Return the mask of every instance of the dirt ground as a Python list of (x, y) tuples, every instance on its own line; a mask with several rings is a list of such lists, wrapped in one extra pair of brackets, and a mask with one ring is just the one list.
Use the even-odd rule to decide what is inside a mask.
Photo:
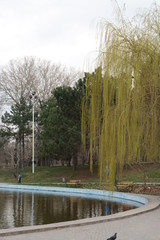
[(149, 194), (153, 195), (157, 195), (160, 196), (160, 186), (156, 186), (152, 185), (148, 186), (141, 185), (143, 186), (134, 186), (133, 190), (132, 192), (140, 194), (144, 194), (151, 195)]

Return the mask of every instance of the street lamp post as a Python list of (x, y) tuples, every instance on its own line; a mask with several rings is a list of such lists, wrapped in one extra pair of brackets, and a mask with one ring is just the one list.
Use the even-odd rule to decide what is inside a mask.
[(32, 171), (33, 175), (35, 171), (34, 161), (35, 163), (34, 147), (34, 104), (37, 97), (35, 94), (35, 92), (32, 92), (31, 96), (30, 94), (30, 98), (32, 102)]
[(32, 137), (33, 135), (32, 142), (32, 172), (34, 175), (34, 99), (33, 101), (32, 114)]

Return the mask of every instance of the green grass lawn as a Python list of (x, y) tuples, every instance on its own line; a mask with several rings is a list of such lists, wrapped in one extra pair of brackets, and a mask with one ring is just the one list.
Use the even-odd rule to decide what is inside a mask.
[(119, 178), (119, 180), (126, 181), (132, 181), (136, 183), (137, 182), (144, 182), (144, 179), (147, 182), (153, 183), (153, 182), (157, 183), (158, 181), (160, 184), (160, 163), (156, 163), (154, 164), (147, 164), (143, 166), (131, 166), (127, 169), (125, 169), (123, 173), (122, 178)]
[[(22, 184), (32, 184), (49, 185), (53, 185), (58, 183), (62, 183), (62, 178), (64, 178), (68, 181), (72, 179), (79, 179), (81, 180), (83, 184), (85, 184), (89, 186), (93, 185), (98, 186), (99, 184), (98, 167), (94, 167), (93, 171), (93, 175), (89, 170), (89, 166), (78, 166), (76, 172), (75, 170), (74, 172), (72, 167), (55, 166), (51, 167), (35, 167), (35, 172), (36, 173), (32, 174), (32, 168), (30, 167), (25, 168), (24, 170), (20, 170), (22, 174)], [(128, 167), (128, 168), (124, 170), (123, 174), (118, 176), (118, 181), (132, 181), (136, 183), (137, 182), (144, 182), (144, 172), (146, 177), (147, 178), (145, 178), (147, 182), (159, 182), (160, 184), (160, 164), (153, 164), (151, 165), (147, 165), (142, 169), (137, 166), (132, 167)], [(17, 183), (18, 181), (18, 171), (17, 173), (17, 177), (15, 177), (15, 170), (10, 168), (0, 168), (0, 182), (9, 183)]]
[[(55, 166), (57, 167), (35, 167), (35, 172), (36, 173), (32, 174), (32, 168), (30, 167), (25, 168), (24, 170), (20, 170), (22, 174), (22, 183), (27, 184), (35, 183), (40, 184), (47, 184), (60, 183), (62, 182), (62, 178), (64, 178), (68, 181), (72, 179), (80, 179), (85, 182), (86, 181), (99, 181), (98, 175), (98, 171), (99, 170), (95, 169), (93, 174), (91, 174), (89, 170), (89, 166), (78, 166), (76, 171), (73, 171), (73, 168), (71, 167)], [(0, 182), (15, 183), (17, 183), (18, 179), (18, 173), (17, 171), (17, 176), (15, 179), (15, 170), (10, 168), (0, 168)]]

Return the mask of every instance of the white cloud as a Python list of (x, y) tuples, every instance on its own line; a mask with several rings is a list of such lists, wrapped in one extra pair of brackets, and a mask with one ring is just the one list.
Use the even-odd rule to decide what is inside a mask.
[[(30, 55), (35, 56), (56, 62), (59, 62), (67, 66), (71, 66), (82, 69), (87, 62), (88, 61), (94, 62), (96, 55), (96, 50), (98, 46), (96, 44), (96, 29), (97, 23), (101, 21), (101, 19), (105, 18), (112, 21), (115, 17), (113, 0), (0, 0), (0, 27), (1, 31), (0, 46), (0, 65), (6, 64), (11, 59)], [(132, 16), (136, 13), (136, 9), (145, 7), (149, 8), (151, 6), (152, 0), (138, 0), (140, 1), (132, 0), (117, 0), (121, 8), (126, 1), (127, 15)], [(160, 4), (160, 0), (156, 1)]]

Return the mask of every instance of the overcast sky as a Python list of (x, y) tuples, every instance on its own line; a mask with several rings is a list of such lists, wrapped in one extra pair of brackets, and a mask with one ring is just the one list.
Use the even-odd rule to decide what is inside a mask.
[[(0, 0), (0, 29), (1, 33), (0, 42), (0, 65), (7, 64), (11, 59), (15, 59), (27, 56), (33, 56), (48, 60), (54, 63), (60, 63), (68, 68), (73, 67), (82, 71), (92, 65), (97, 55), (97, 51), (98, 47), (97, 42), (97, 24), (101, 22), (103, 18), (114, 22), (115, 15), (114, 0)], [(151, 4), (156, 1), (150, 0), (116, 0), (121, 8), (125, 3), (126, 9), (126, 15), (131, 18), (140, 8), (150, 8)], [(160, 4), (160, 0), (156, 0), (157, 4)]]

